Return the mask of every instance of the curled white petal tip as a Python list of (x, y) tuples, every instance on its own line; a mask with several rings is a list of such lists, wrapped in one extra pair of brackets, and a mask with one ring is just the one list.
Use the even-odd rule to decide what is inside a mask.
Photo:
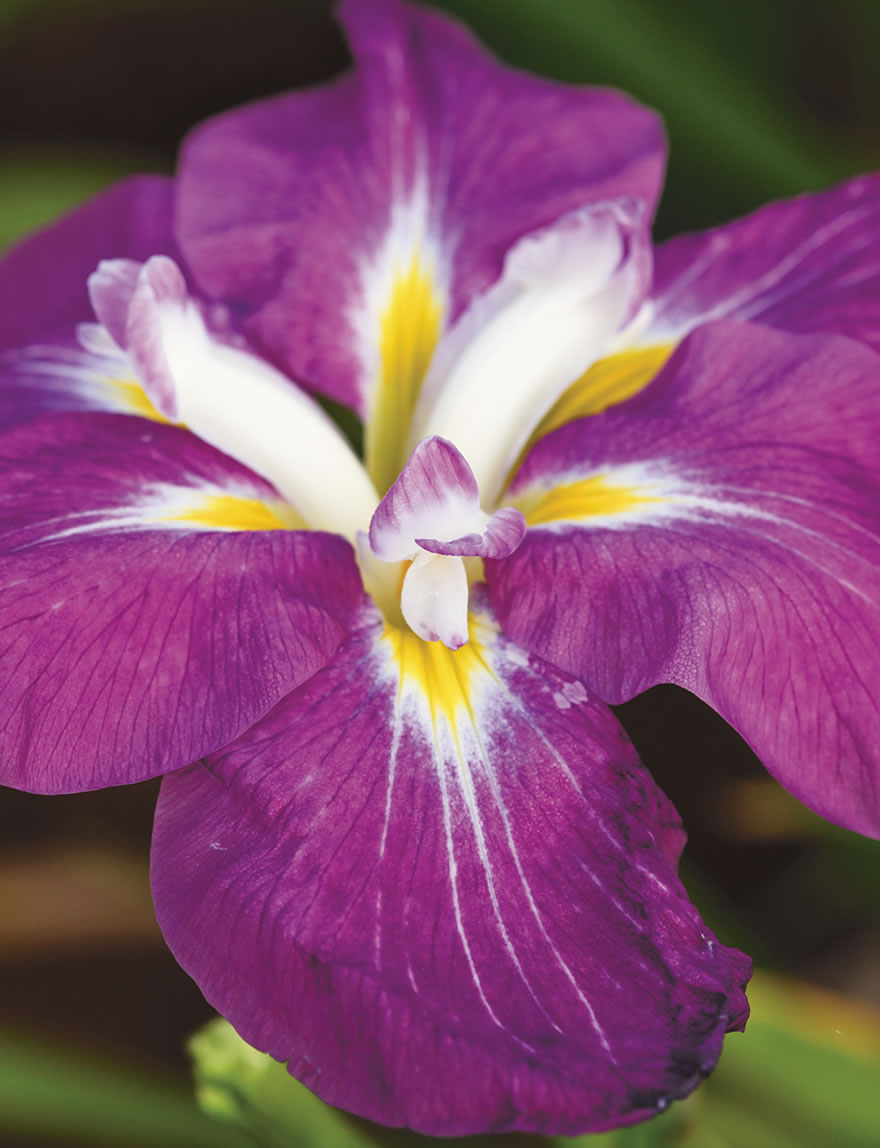
[(101, 260), (96, 269), (87, 277), (87, 289), (93, 310), (100, 324), (105, 328), (116, 345), (125, 347), (125, 328), (129, 305), (140, 275), (142, 264), (128, 259)]
[(88, 282), (95, 313), (112, 339), (127, 353), (139, 382), (159, 411), (173, 421), (181, 421), (197, 436), (267, 479), (296, 508), (313, 528), (337, 532), (351, 539), (370, 518), (379, 498), (374, 486), (340, 430), (312, 398), (269, 363), (242, 347), (232, 345), (207, 328), (199, 303), (188, 294), (185, 278), (177, 264), (166, 256), (154, 256), (142, 264), (121, 260), (103, 261)]
[(370, 543), (374, 554), (385, 562), (412, 558), (419, 548), (436, 554), (490, 558), (506, 558), (521, 542), (525, 532), (525, 521), (520, 511), (511, 507), (502, 508), (490, 516), (480, 507), (480, 492), (467, 459), (453, 443), (435, 434), (424, 439), (417, 445), (400, 474), (375, 511), (370, 524)]
[(208, 342), (209, 337), (197, 308), (189, 300), (184, 277), (174, 261), (164, 256), (156, 256), (149, 259), (141, 268), (129, 301), (125, 324), (125, 344), (138, 376), (154, 405), (169, 419), (176, 420), (180, 414), (179, 396), (182, 386), (172, 365), (175, 346), (186, 344), (193, 346)]

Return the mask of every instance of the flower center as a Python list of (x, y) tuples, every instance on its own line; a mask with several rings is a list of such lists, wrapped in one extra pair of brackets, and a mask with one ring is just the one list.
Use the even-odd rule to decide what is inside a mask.
[(358, 546), (366, 580), (382, 578), (381, 565), (409, 562), (401, 587), (400, 608), (404, 620), (416, 634), (429, 641), (439, 640), (453, 650), (467, 643), (468, 581), (465, 558), (506, 558), (521, 543), (526, 527), (522, 512), (510, 506), (489, 515), (480, 507), (480, 492), (470, 465), (454, 444), (436, 435), (421, 441), (372, 516), (368, 535), (359, 535)]
[[(468, 563), (505, 558), (520, 544), (526, 528), (522, 512), (508, 505), (489, 514), (481, 505), (498, 506), (508, 475), (533, 430), (566, 387), (602, 352), (631, 317), (647, 272), (640, 238), (638, 205), (617, 201), (582, 209), (519, 241), (508, 251), (500, 278), (442, 335), (421, 388), (416, 381), (393, 419), (380, 402), (365, 430), (372, 474), (380, 475), (382, 458), (391, 480), (407, 429), (409, 458), (383, 498), (337, 426), (305, 392), (266, 361), (247, 351), (233, 334), (211, 328), (174, 261), (158, 255), (141, 264), (126, 260), (103, 261), (89, 280), (90, 297), (101, 327), (85, 326), (80, 339), (94, 346), (109, 337), (116, 355), (122, 348), (153, 407), (167, 420), (184, 424), (191, 432), (268, 480), (311, 528), (340, 533), (355, 545), (366, 588), (392, 624), (406, 623), (419, 637), (457, 649), (467, 641)], [(418, 312), (430, 329), (432, 345), (441, 319), (426, 281), (412, 268), (403, 286), (421, 302)], [(406, 339), (389, 337), (389, 345), (407, 348), (406, 373), (420, 374), (428, 359), (419, 367)], [(382, 435), (371, 423), (382, 417)]]
[(79, 337), (94, 346), (104, 340), (116, 354), (123, 348), (152, 405), (164, 419), (185, 424), (190, 431), (270, 481), (311, 527), (341, 533), (355, 543), (366, 587), (392, 624), (406, 623), (419, 637), (457, 649), (468, 641), (467, 612), (468, 590), (467, 558), (506, 557), (521, 541), (526, 526), (521, 512), (509, 507), (490, 515), (481, 509), (479, 488), (468, 463), (452, 443), (434, 436), (420, 443), (381, 502), (371, 480), (339, 430), (314, 401), (269, 364), (210, 331), (177, 266), (166, 257), (153, 257), (142, 265), (122, 260), (103, 262), (89, 280), (90, 297), (103, 330), (85, 327)]

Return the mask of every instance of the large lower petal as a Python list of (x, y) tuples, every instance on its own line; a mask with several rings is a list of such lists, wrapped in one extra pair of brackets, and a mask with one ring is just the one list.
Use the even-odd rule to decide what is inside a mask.
[(456, 653), (383, 625), (374, 611), (332, 661), (235, 744), (163, 782), (154, 837), (153, 880), (158, 917), (176, 957), (248, 1041), (280, 1059), (323, 1099), (379, 1121), (441, 1135), (521, 1129), (573, 1134), (648, 1118), (693, 1088), (715, 1063), (725, 1030), (744, 1024), (748, 959), (720, 945), (703, 925), (674, 872), (683, 835), (674, 812), (643, 769), (613, 716), (575, 679), (510, 643), (482, 609), (471, 621), (471, 642)]
[[(373, 431), (400, 445), (439, 332), (500, 275), (506, 252), (522, 237), (585, 205), (628, 195), (653, 206), (662, 177), (663, 139), (657, 118), (615, 92), (558, 85), (500, 66), (459, 26), (434, 11), (389, 0), (350, 0), (341, 8), (358, 70), (321, 89), (288, 95), (227, 114), (195, 132), (185, 147), (180, 182), (178, 236), (202, 290), (240, 309), (257, 341), (300, 380), (368, 416), (367, 462), (381, 467), (386, 440), (372, 442)], [(399, 458), (382, 490), (386, 489), (403, 460)]]
[(107, 409), (140, 414), (154, 414), (123, 356), (109, 347), (105, 351), (87, 350), (76, 340), (76, 325), (94, 320), (86, 282), (100, 260), (115, 257), (142, 260), (159, 253), (174, 254), (176, 249), (171, 233), (172, 181), (164, 177), (146, 176), (123, 181), (17, 246), (0, 263), (0, 405), (0, 430), (23, 423), (49, 410)]
[(363, 594), (350, 547), (340, 537), (282, 529), (294, 521), (271, 487), (183, 430), (121, 416), (79, 414), (51, 416), (0, 437), (0, 767), (3, 783), (40, 792), (72, 791), (132, 781), (180, 767), (236, 737), (325, 662), (341, 641)]
[(502, 623), (524, 644), (581, 676), (607, 701), (619, 702), (658, 682), (674, 682), (695, 691), (741, 732), (769, 768), (791, 791), (824, 816), (865, 833), (880, 834), (880, 702), (877, 683), (880, 637), (880, 358), (847, 339), (799, 337), (731, 321), (709, 325), (690, 336), (651, 385), (628, 403), (561, 429), (541, 441), (526, 460), (511, 490), (530, 527), (520, 549), (502, 563), (487, 563), (487, 574)]

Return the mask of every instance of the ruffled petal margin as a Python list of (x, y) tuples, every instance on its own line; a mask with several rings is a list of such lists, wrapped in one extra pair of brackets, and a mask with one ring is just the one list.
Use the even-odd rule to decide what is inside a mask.
[(672, 239), (656, 248), (651, 322), (640, 337), (640, 342), (663, 345), (675, 342), (701, 323), (728, 317), (754, 321), (793, 332), (844, 334), (880, 350), (880, 174), (858, 177), (830, 190), (773, 203), (745, 218), (716, 229)]
[(703, 698), (742, 734), (774, 775), (801, 800), (832, 821), (867, 834), (880, 836), (880, 702), (876, 693), (880, 636), (880, 358), (851, 340), (793, 335), (729, 320), (694, 331), (648, 388), (621, 406), (555, 431), (533, 449), (511, 487), (512, 500), (525, 512), (529, 530), (519, 549), (504, 562), (485, 564), (494, 603), (506, 631), (531, 649), (581, 677), (608, 702), (622, 702), (657, 682), (679, 683)]
[(690, 1091), (715, 1064), (725, 1030), (744, 1025), (749, 959), (720, 945), (703, 925), (674, 872), (684, 835), (675, 813), (644, 770), (612, 714), (575, 679), (511, 644), (479, 605), (468, 645), (455, 653), (383, 625), (374, 610), (330, 663), (233, 745), (163, 782), (154, 836), (153, 887), (159, 921), (178, 960), (247, 1041), (288, 1063), (291, 1072), (329, 1102), (380, 1122), (438, 1135), (528, 1130), (569, 1135), (643, 1120)]
[(337, 536), (290, 530), (285, 505), (266, 483), (182, 429), (109, 414), (52, 415), (0, 437), (0, 781), (38, 792), (67, 792), (135, 781), (183, 766), (239, 735), (328, 659), (343, 638), (364, 596), (350, 545)]

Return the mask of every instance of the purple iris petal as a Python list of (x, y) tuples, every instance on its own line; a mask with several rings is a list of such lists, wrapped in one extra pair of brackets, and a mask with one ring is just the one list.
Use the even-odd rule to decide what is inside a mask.
[(657, 118), (615, 92), (561, 86), (499, 66), (462, 28), (431, 11), (388, 0), (350, 0), (342, 8), (358, 70), (317, 91), (284, 96), (232, 112), (196, 131), (185, 148), (179, 187), (178, 237), (201, 290), (241, 311), (256, 342), (299, 379), (364, 413), (372, 379), (355, 313), (365, 302), (365, 277), (401, 217), (418, 216), (411, 239), (439, 252), (449, 322), (500, 275), (506, 251), (521, 237), (586, 204), (628, 195), (654, 205), (662, 177), (663, 141)]
[(177, 958), (248, 1041), (290, 1064), (290, 1070), (326, 1100), (381, 1122), (443, 1135), (528, 1130), (568, 1134), (603, 1129), (649, 1116), (692, 1089), (716, 1062), (725, 1030), (744, 1024), (748, 958), (719, 944), (701, 922), (674, 873), (683, 835), (673, 810), (652, 782), (611, 714), (577, 680), (517, 648), (479, 614), (471, 635), (481, 655), (442, 652), (470, 679), (456, 710), (447, 692), (429, 697), (403, 673), (373, 611), (331, 662), (245, 735), (204, 762), (165, 779), (157, 811), (152, 881), (159, 920)]
[(707, 232), (673, 239), (656, 249), (654, 296), (656, 314), (644, 337), (648, 341), (679, 337), (700, 323), (727, 316), (758, 321), (792, 331), (809, 333), (819, 331), (849, 335), (880, 349), (880, 174), (856, 178), (831, 190), (773, 204), (744, 219)]
[(274, 492), (258, 478), (181, 429), (110, 414), (53, 415), (0, 437), (0, 542), (4, 555), (0, 585), (0, 757), (3, 783), (43, 792), (71, 791), (133, 781), (185, 765), (242, 733), (289, 691), (325, 663), (346, 632), (363, 594), (350, 547), (339, 537), (283, 530), (221, 531), (199, 523), (193, 509), (224, 495), (250, 500), (271, 497)]
[(22, 242), (0, 261), (0, 293), (4, 301), (0, 313), (0, 430), (24, 423), (47, 411), (95, 409), (103, 406), (100, 390), (90, 383), (101, 374), (95, 356), (85, 353), (75, 338), (76, 324), (95, 320), (86, 283), (100, 260), (110, 256), (140, 261), (158, 253), (176, 254), (172, 233), (172, 181), (163, 177), (145, 176), (122, 182), (45, 230)]
[(560, 429), (535, 446), (513, 484), (512, 494), (557, 487), (576, 492), (578, 479), (609, 481), (625, 494), (619, 512), (544, 523), (530, 529), (520, 549), (503, 563), (487, 565), (487, 576), (504, 629), (530, 648), (584, 678), (606, 701), (619, 702), (658, 682), (680, 683), (706, 700), (744, 736), (771, 771), (799, 798), (831, 820), (869, 834), (880, 835), (877, 762), (880, 726), (876, 694), (876, 662), (880, 639), (880, 358), (850, 340), (792, 335), (728, 320), (692, 333), (651, 386), (624, 405)]

